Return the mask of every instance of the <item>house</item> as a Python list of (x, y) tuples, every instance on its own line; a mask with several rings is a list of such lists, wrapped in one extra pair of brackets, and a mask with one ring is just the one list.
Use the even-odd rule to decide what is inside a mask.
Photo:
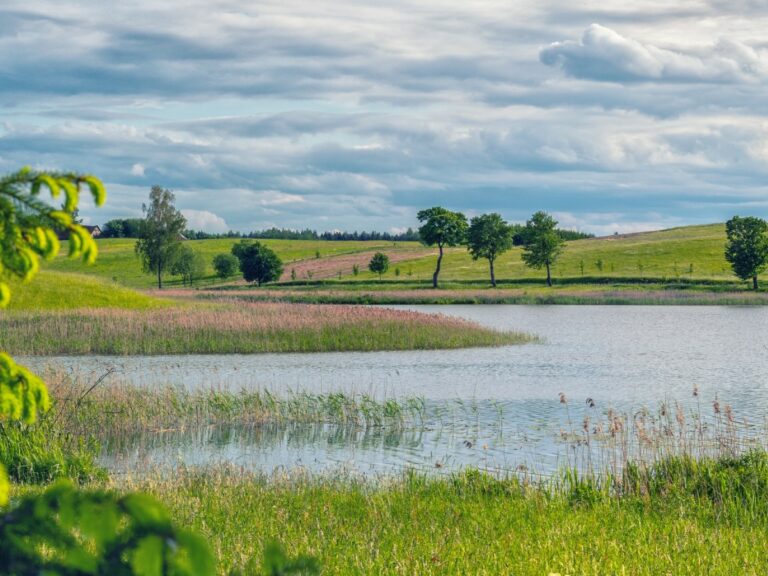
[[(96, 238), (100, 236), (102, 231), (98, 225), (92, 226), (86, 225), (82, 226), (90, 233), (91, 237)], [(59, 240), (69, 240), (69, 231), (60, 231), (56, 234)]]

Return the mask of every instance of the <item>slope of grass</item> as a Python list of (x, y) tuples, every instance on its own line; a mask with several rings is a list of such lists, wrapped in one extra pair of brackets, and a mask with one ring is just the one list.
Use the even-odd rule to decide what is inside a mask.
[[(702, 226), (690, 226), (661, 231), (613, 237), (589, 239), (568, 242), (552, 273), (557, 278), (597, 277), (618, 278), (654, 278), (670, 280), (681, 278), (735, 279), (724, 257), (725, 227), (722, 223)], [(488, 278), (488, 263), (484, 260), (473, 261), (464, 248), (454, 248), (447, 251), (440, 278), (445, 281), (473, 279), (484, 280)], [(521, 262), (521, 248), (514, 248), (500, 257), (496, 264), (496, 277), (503, 280), (543, 278), (544, 272), (528, 268)], [(436, 259), (431, 256), (398, 263), (401, 279), (430, 279), (434, 270)], [(366, 271), (357, 276), (361, 280), (371, 280), (376, 276)], [(394, 268), (386, 275), (394, 279)]]
[[(555, 279), (603, 278), (608, 279), (651, 279), (667, 282), (682, 280), (736, 280), (724, 258), (725, 228), (722, 224), (683, 227), (661, 231), (568, 242), (553, 271)], [(372, 251), (381, 250), (389, 253), (393, 261), (384, 279), (406, 283), (430, 280), (435, 264), (435, 255), (425, 255), (425, 248), (414, 242), (307, 241), (265, 240), (266, 244), (276, 251), (285, 264), (287, 278), (292, 268), (296, 268), (298, 280), (309, 280), (307, 270), (315, 270), (314, 279), (337, 277), (341, 273), (341, 280), (368, 283), (379, 278), (367, 270), (367, 261)], [(98, 262), (83, 273), (100, 276), (130, 287), (150, 288), (154, 286), (154, 277), (143, 273), (134, 252), (135, 241), (131, 239), (98, 240), (100, 254)], [(473, 261), (464, 248), (447, 249), (441, 276), (442, 282), (467, 281), (488, 282), (487, 261)], [(520, 258), (521, 248), (514, 248), (498, 259), (496, 266), (497, 278), (502, 281), (543, 279), (543, 272), (525, 267)], [(188, 245), (201, 253), (209, 263), (216, 254), (229, 252), (235, 239), (189, 241)], [(78, 265), (63, 257), (46, 266), (51, 270), (79, 271)], [(218, 282), (209, 267), (208, 277), (200, 283), (204, 286)], [(352, 263), (359, 265), (359, 275), (352, 275)], [(172, 286), (181, 282), (169, 276), (166, 282)], [(346, 256), (358, 254), (357, 260)]]
[[(62, 255), (53, 262), (43, 265), (50, 270), (82, 272), (114, 281), (126, 286), (137, 288), (151, 288), (155, 286), (156, 280), (153, 276), (142, 271), (140, 262), (135, 253), (135, 239), (104, 239), (97, 241), (99, 249), (99, 256), (96, 263), (84, 270), (79, 262), (73, 261)], [(321, 260), (328, 257), (367, 251), (374, 249), (406, 250), (419, 249), (419, 244), (414, 242), (348, 241), (305, 241), (283, 240), (259, 240), (264, 244), (275, 250), (288, 269), (291, 262), (316, 258), (319, 251)], [(230, 253), (232, 246), (240, 239), (187, 240), (186, 242), (192, 249), (202, 254), (208, 263), (208, 276), (203, 283), (214, 282), (212, 261), (215, 256), (222, 253)], [(167, 275), (165, 280), (169, 285), (180, 284), (180, 280)]]
[[(96, 277), (79, 274), (45, 271), (41, 271), (32, 282), (25, 284), (11, 280), (12, 299), (8, 310), (14, 311), (27, 310), (58, 310), (82, 308), (117, 308), (135, 310), (143, 310), (167, 306), (167, 301), (149, 296)], [(84, 266), (78, 262), (79, 269), (83, 270)]]

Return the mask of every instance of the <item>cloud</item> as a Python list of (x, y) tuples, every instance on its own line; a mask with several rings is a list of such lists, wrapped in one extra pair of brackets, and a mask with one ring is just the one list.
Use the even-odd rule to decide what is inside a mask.
[(130, 171), (131, 175), (136, 176), (142, 177), (145, 176), (145, 166), (139, 163), (134, 163), (132, 166)]
[(219, 233), (228, 231), (229, 227), (223, 218), (212, 212), (204, 210), (182, 209), (181, 212), (187, 220), (187, 228), (193, 230), (199, 230), (211, 233)]
[(675, 50), (660, 47), (624, 36), (609, 28), (593, 23), (583, 34), (581, 40), (556, 42), (541, 50), (540, 61), (549, 66), (559, 66), (568, 74), (575, 77), (603, 81), (631, 82), (638, 81), (702, 82), (709, 83), (744, 83), (757, 81), (763, 77), (766, 67), (764, 55), (748, 45), (735, 41), (723, 39), (710, 46), (693, 50)]

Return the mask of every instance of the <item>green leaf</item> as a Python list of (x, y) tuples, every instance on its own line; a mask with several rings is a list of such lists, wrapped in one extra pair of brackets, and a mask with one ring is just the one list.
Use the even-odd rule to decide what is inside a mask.
[(151, 497), (143, 494), (136, 493), (125, 496), (122, 500), (122, 505), (127, 512), (134, 520), (138, 526), (142, 528), (168, 530), (170, 527), (170, 520), (168, 514), (161, 504)]
[(10, 485), (6, 470), (1, 464), (0, 467), (0, 507), (4, 507), (8, 505), (9, 501), (10, 489)]
[(141, 539), (136, 549), (131, 560), (131, 566), (136, 576), (163, 576), (163, 539), (155, 535), (150, 535)]

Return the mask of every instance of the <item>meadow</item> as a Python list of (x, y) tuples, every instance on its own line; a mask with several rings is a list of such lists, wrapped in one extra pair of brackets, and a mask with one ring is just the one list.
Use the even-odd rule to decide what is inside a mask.
[[(280, 281), (261, 291), (263, 298), (297, 302), (336, 303), (506, 303), (528, 304), (653, 303), (764, 303), (762, 297), (741, 296), (749, 286), (735, 277), (724, 257), (725, 228), (722, 223), (568, 242), (553, 269), (555, 290), (543, 290), (543, 272), (525, 267), (521, 259), (521, 249), (517, 247), (502, 255), (495, 263), (500, 290), (489, 290), (488, 265), (484, 260), (473, 261), (464, 248), (447, 248), (440, 279), (440, 296), (431, 291), (431, 277), (435, 267), (436, 250), (413, 242), (264, 241), (283, 259), (285, 269)], [(130, 239), (98, 240), (101, 253), (96, 265), (79, 271), (127, 286), (146, 289), (154, 288), (154, 277), (142, 273)], [(223, 281), (215, 276), (210, 265), (206, 276), (196, 282), (195, 289), (250, 290), (237, 276)], [(229, 251), (236, 240), (197, 240), (187, 244), (211, 261), (214, 255)], [(368, 262), (375, 251), (382, 251), (391, 258), (390, 268), (381, 279), (367, 269)], [(73, 271), (78, 265), (63, 257), (47, 265), (50, 270)], [(180, 289), (180, 279), (168, 276), (166, 286)], [(648, 293), (640, 297), (629, 295), (629, 291)], [(708, 293), (719, 294), (714, 301)], [(697, 293), (680, 295), (681, 291)]]
[(67, 310), (6, 312), (0, 315), (0, 349), (19, 355), (97, 354), (110, 355), (205, 354), (244, 354), (274, 352), (308, 352), (439, 349), (519, 344), (535, 340), (532, 336), (511, 332), (500, 332), (484, 328), (475, 323), (440, 315), (354, 306), (329, 306), (277, 303), (230, 303), (221, 301), (196, 306), (182, 305), (141, 310), (98, 308)]

